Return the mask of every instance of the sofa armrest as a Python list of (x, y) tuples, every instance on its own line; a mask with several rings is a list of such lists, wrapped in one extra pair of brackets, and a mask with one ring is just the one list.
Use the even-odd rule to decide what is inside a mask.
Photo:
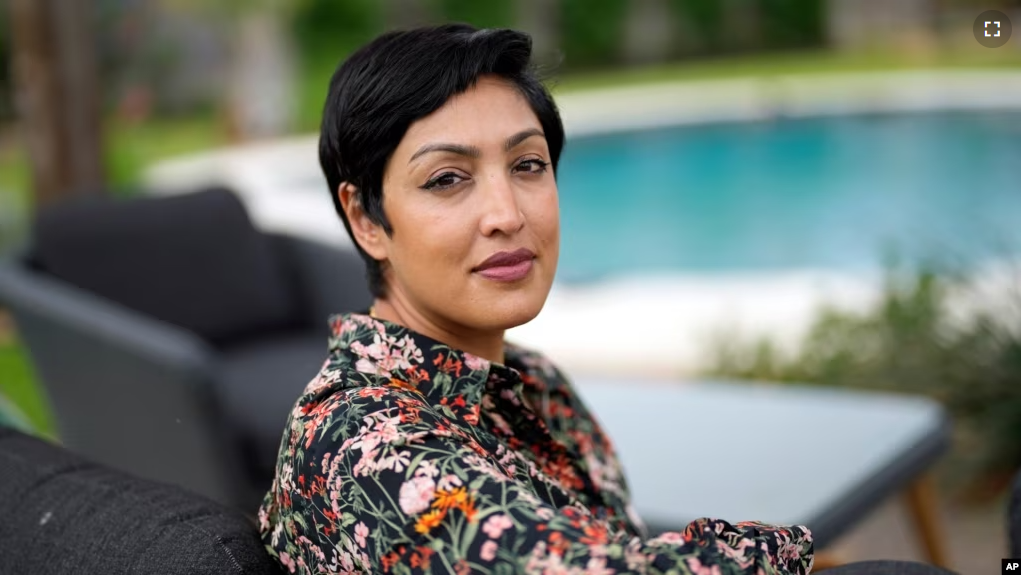
[(176, 326), (151, 318), (60, 281), (13, 264), (0, 264), (0, 305), (9, 307), (16, 317), (28, 314), (42, 319), (59, 322), (65, 329), (79, 332), (157, 365), (199, 376), (211, 372), (214, 355), (211, 347), (196, 335)]
[(244, 483), (244, 471), (232, 431), (217, 406), (214, 385), (218, 369), (215, 351), (195, 335), (14, 263), (0, 265), (0, 304), (10, 308), (22, 340), (56, 412), (60, 438), (66, 445), (94, 460), (152, 479), (178, 484), (230, 504), (236, 503)]

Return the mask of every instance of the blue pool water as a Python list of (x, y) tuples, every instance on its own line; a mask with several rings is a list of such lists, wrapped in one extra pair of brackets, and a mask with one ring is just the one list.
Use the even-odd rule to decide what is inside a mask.
[(896, 254), (900, 260), (926, 260), (955, 265), (1021, 253), (1021, 112), (949, 112), (833, 117), (691, 126), (569, 139), (559, 170), (562, 238), (559, 278), (565, 281), (584, 281), (622, 274), (811, 268), (846, 270), (874, 269), (883, 263), (885, 254)]

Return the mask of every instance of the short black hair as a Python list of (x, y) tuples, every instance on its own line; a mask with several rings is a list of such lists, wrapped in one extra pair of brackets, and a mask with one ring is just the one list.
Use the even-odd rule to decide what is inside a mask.
[(394, 232), (383, 210), (383, 176), (387, 162), (411, 124), (439, 109), (452, 97), (473, 87), (482, 75), (495, 75), (511, 82), (524, 97), (540, 121), (549, 148), (554, 175), (564, 142), (564, 130), (556, 105), (530, 62), (532, 49), (531, 38), (525, 33), (507, 29), (479, 29), (466, 24), (448, 24), (385, 33), (357, 51), (339, 66), (332, 77), (323, 113), (319, 144), (319, 158), (337, 211), (358, 251), (366, 263), (369, 288), (375, 297), (384, 296), (385, 288), (380, 264), (358, 245), (337, 193), (341, 182), (348, 182), (358, 189), (359, 199), (368, 217), (390, 235)]

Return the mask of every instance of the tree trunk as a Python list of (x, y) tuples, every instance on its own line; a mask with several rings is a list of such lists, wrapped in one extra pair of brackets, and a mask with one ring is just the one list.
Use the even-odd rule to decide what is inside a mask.
[(229, 94), (229, 107), (231, 114), (233, 139), (248, 140), (276, 137), (288, 133), (292, 126), (297, 105), (295, 90), (297, 79), (296, 55), (281, 15), (272, 9), (260, 9), (244, 13), (237, 18), (231, 66)]
[(435, 23), (434, 3), (424, 2), (420, 0), (383, 0), (383, 7), (384, 25), (386, 30), (408, 29)]
[(533, 50), (532, 58), (534, 62), (545, 69), (554, 69), (559, 65), (562, 58), (559, 49), (560, 38), (559, 5), (558, 0), (516, 0), (515, 5), (515, 26), (531, 35)]
[(634, 0), (629, 3), (624, 28), (623, 61), (632, 65), (638, 65), (662, 62), (668, 58), (672, 50), (672, 43), (677, 34), (673, 24), (673, 20), (669, 4), (664, 0)]
[(87, 0), (10, 0), (16, 98), (21, 130), (28, 144), (36, 205), (47, 205), (71, 196), (99, 191), (103, 184), (99, 94), (92, 32), (93, 4)]

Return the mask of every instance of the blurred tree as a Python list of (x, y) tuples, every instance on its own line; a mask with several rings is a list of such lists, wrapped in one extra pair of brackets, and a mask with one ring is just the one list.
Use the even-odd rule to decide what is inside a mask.
[(673, 41), (676, 37), (675, 26), (676, 22), (672, 16), (670, 6), (667, 0), (632, 0), (628, 6), (622, 50), (624, 62), (631, 64), (639, 64), (660, 62), (668, 59), (671, 55)]
[(722, 0), (722, 35), (721, 42), (727, 51), (745, 52), (763, 47), (762, 12), (767, 9), (760, 0)]
[[(775, 49), (802, 48), (822, 45), (825, 40), (825, 4), (823, 0), (761, 0), (762, 31), (765, 48)], [(925, 16), (920, 10), (912, 17), (921, 19)]]
[(434, 24), (435, 3), (431, 1), (419, 0), (382, 0), (385, 30), (406, 29), (425, 25)]
[(15, 116), (14, 110), (11, 65), (11, 48), (10, 32), (11, 28), (9, 11), (0, 10), (0, 123), (11, 121)]
[(718, 0), (672, 0), (674, 16), (679, 22), (679, 33), (681, 37), (677, 43), (682, 55), (703, 54), (719, 52), (723, 41), (723, 30), (724, 22), (722, 6)]
[(164, 0), (167, 6), (204, 15), (221, 23), (231, 37), (230, 61), (226, 89), (225, 113), (231, 137), (241, 140), (278, 136), (289, 132), (294, 121), (297, 103), (296, 87), (298, 62), (291, 34), (293, 18), (299, 5), (281, 0), (221, 0), (217, 2), (207, 2), (199, 0)]
[(319, 61), (325, 60), (333, 67), (343, 57), (372, 39), (384, 29), (384, 12), (382, 4), (374, 0), (297, 0), (294, 9), (293, 28), (295, 39), (300, 50), (302, 61), (305, 66), (313, 66)]
[(559, 0), (517, 0), (514, 4), (514, 26), (530, 34), (533, 41), (533, 58), (537, 63), (545, 68), (552, 68), (559, 65), (561, 57), (559, 48), (562, 35), (559, 8)]
[(504, 28), (514, 25), (514, 0), (491, 0), (487, 2), (480, 2), (476, 0), (440, 0), (440, 9), (445, 21), (454, 22), (465, 22), (480, 28)]
[(565, 66), (573, 69), (611, 65), (617, 63), (621, 48), (628, 5), (627, 0), (561, 0), (561, 47), (564, 53)]
[(16, 103), (21, 121), (21, 128), (28, 145), (36, 204), (45, 205), (73, 195), (101, 190), (103, 182), (99, 87), (97, 80), (92, 30), (94, 12), (92, 1), (63, 2), (59, 0), (11, 0), (9, 4), (12, 32)]

